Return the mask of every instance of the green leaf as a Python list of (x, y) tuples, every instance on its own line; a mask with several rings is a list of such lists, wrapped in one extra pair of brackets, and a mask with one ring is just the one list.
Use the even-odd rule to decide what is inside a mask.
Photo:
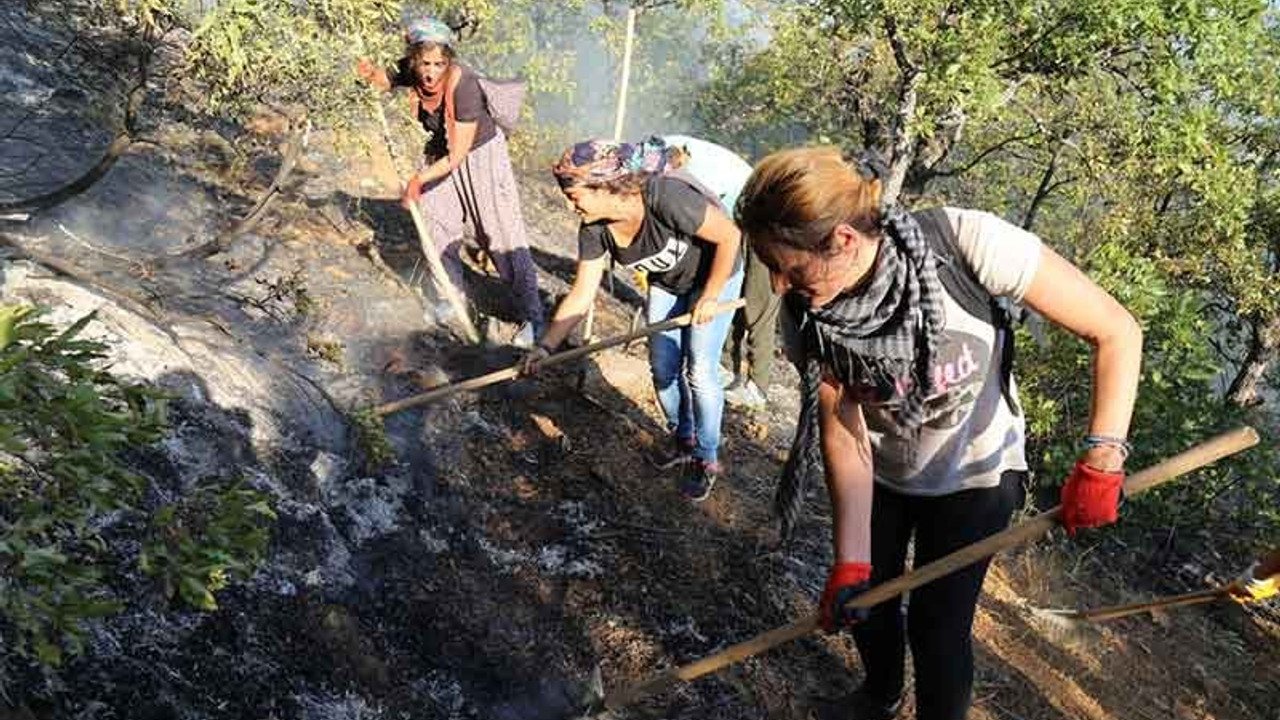
[(63, 656), (62, 651), (60, 647), (43, 637), (38, 637), (33, 640), (33, 648), (37, 658), (42, 663), (51, 667), (58, 667), (62, 664)]
[(9, 347), (15, 340), (17, 324), (25, 318), (33, 314), (35, 309), (29, 306), (0, 306), (0, 353)]

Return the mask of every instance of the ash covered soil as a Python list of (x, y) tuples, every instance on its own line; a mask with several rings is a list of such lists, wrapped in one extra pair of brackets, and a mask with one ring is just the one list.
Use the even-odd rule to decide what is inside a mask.
[[(363, 468), (343, 411), (510, 365), (519, 354), (501, 343), (515, 328), (500, 303), (480, 302), (490, 342), (469, 348), (451, 336), (433, 298), (421, 300), (400, 283), (426, 287), (412, 226), (396, 205), (393, 163), (371, 130), (369, 152), (340, 151), (318, 130), (268, 216), (257, 228), (207, 260), (175, 256), (233, 224), (269, 186), (279, 163), (280, 123), (268, 115), (234, 128), (190, 115), (179, 90), (158, 85), (150, 90), (151, 143), (134, 148), (92, 189), (56, 209), (0, 230), (47, 255), (73, 260), (105, 285), (128, 292), (146, 312), (106, 291), (0, 254), (0, 303), (39, 302), (63, 323), (98, 309), (92, 332), (116, 346), (115, 371), (153, 380), (176, 394), (172, 434), (133, 459), (157, 498), (173, 498), (203, 483), (241, 478), (273, 496), (278, 515), (269, 561), (250, 580), (223, 591), (218, 612), (200, 613), (166, 601), (135, 567), (139, 528), (123, 517), (105, 528), (118, 570), (110, 584), (127, 609), (91, 627), (89, 648), (56, 674), (42, 673), (0, 648), (0, 718), (522, 719), (567, 717), (580, 682), (598, 668), (608, 689), (624, 686), (811, 613), (830, 559), (826, 497), (816, 488), (806, 518), (789, 547), (779, 547), (768, 508), (796, 414), (795, 375), (779, 364), (765, 414), (727, 413), (724, 454), (728, 473), (705, 504), (689, 505), (675, 491), (674, 476), (651, 470), (643, 456), (663, 436), (642, 344), (389, 418), (386, 429), (398, 459), (375, 473)], [(978, 666), (973, 719), (1273, 719), (1280, 678), (1274, 616), (1229, 605), (1117, 621), (1068, 644), (1031, 620), (1028, 606), (1092, 606), (1204, 587), (1205, 567), (1135, 569), (1101, 541), (1098, 553), (1069, 555), (1058, 536), (997, 560), (975, 624)], [(860, 670), (848, 637), (813, 635), (615, 714), (621, 718), (805, 718), (854, 689)], [(0, 190), (12, 198), (68, 179), (105, 148), (108, 134), (76, 119), (84, 98), (59, 94), (65, 69), (46, 63), (66, 41), (65, 29), (8, 5), (0, 13), (0, 122), (61, 151), (22, 180)], [(566, 291), (575, 252), (575, 222), (544, 171), (521, 174), (524, 209), (548, 301)], [(639, 299), (623, 280), (599, 304), (598, 335), (625, 331)], [(473, 295), (499, 298), (496, 281), (477, 266), (468, 272)], [(0, 149), (6, 167), (17, 167), (19, 146), (8, 140)], [(373, 265), (372, 247), (401, 282)]]

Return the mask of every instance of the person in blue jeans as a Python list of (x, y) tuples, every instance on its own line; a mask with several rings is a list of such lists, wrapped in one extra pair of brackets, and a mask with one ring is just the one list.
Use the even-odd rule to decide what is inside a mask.
[(560, 346), (591, 306), (611, 258), (630, 270), (646, 272), (648, 280), (647, 320), (652, 324), (692, 312), (694, 324), (652, 336), (649, 344), (652, 379), (672, 437), (657, 446), (651, 460), (659, 469), (682, 467), (679, 490), (692, 501), (705, 500), (722, 471), (718, 457), (725, 394), (718, 378), (719, 357), (731, 325), (732, 313), (715, 314), (718, 304), (739, 298), (743, 276), (740, 233), (713, 192), (686, 171), (669, 167), (675, 151), (657, 137), (636, 144), (591, 139), (569, 147), (552, 171), (582, 222), (579, 232), (579, 257), (573, 284), (536, 347), (527, 354), (523, 364), (525, 373), (536, 372), (538, 363)]
[[(743, 296), (746, 305), (735, 313), (729, 341), (733, 380), (726, 386), (725, 400), (729, 406), (751, 411), (763, 410), (767, 404), (766, 391), (772, 369), (781, 298), (773, 294), (768, 269), (761, 261), (748, 242), (744, 242), (745, 271)], [(729, 213), (733, 212), (740, 194), (752, 172), (752, 166), (732, 151), (709, 141), (682, 135), (664, 135), (663, 140), (680, 151), (674, 160), (678, 163), (683, 159), (682, 167), (718, 195), (722, 205)]]

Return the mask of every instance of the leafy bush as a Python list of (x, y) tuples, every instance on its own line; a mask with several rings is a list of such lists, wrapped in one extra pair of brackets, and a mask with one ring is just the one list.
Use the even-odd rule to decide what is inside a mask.
[(234, 579), (247, 579), (264, 556), (269, 542), (269, 522), (277, 517), (261, 494), (240, 484), (228, 489), (203, 488), (181, 502), (161, 508), (152, 517), (153, 541), (140, 553), (139, 564), (144, 572), (160, 579), (166, 597), (177, 595), (190, 606), (211, 612), (218, 608), (214, 594)]
[[(1103, 242), (1080, 263), (1087, 273), (1126, 306), (1144, 327), (1143, 371), (1131, 432), (1135, 452), (1127, 464), (1131, 471), (1148, 467), (1232, 427), (1252, 423), (1264, 433), (1261, 445), (1155, 490), (1129, 504), (1125, 526), (1136, 532), (1172, 532), (1178, 528), (1234, 526), (1240, 533), (1234, 537), (1250, 544), (1262, 537), (1280, 537), (1280, 492), (1274, 474), (1280, 463), (1264, 417), (1227, 403), (1218, 384), (1222, 363), (1207, 340), (1215, 332), (1202, 291), (1174, 282), (1155, 261), (1129, 252), (1119, 243)], [(1039, 483), (1059, 484), (1080, 450), (1079, 441), (1087, 429), (1092, 379), (1090, 348), (1062, 331), (1051, 330), (1047, 347), (1038, 347), (1025, 332), (1020, 341), (1018, 377), (1028, 419), (1030, 463), (1042, 471)]]
[[(147, 515), (141, 504), (147, 483), (122, 460), (125, 450), (154, 443), (166, 433), (165, 397), (153, 388), (116, 379), (104, 369), (106, 345), (77, 338), (94, 317), (90, 314), (63, 331), (38, 320), (39, 313), (30, 307), (0, 307), (0, 639), (21, 653), (53, 667), (83, 647), (81, 622), (116, 612), (122, 607), (105, 582), (114, 561), (99, 533), (113, 518)], [(271, 516), (258, 494), (240, 488), (203, 494), (177, 508), (165, 508), (151, 515), (163, 538), (143, 555), (154, 572), (175, 580), (183, 599), (200, 608), (213, 609), (212, 594), (224, 584), (228, 572), (245, 577), (265, 551), (266, 531), (257, 520)]]

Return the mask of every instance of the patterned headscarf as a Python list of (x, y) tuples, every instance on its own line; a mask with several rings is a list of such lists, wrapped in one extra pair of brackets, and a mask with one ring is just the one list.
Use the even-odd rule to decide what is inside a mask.
[(552, 171), (562, 187), (577, 185), (603, 185), (630, 175), (647, 174), (660, 174), (665, 172), (673, 150), (657, 135), (637, 143), (628, 143), (599, 139), (584, 141), (567, 148), (558, 162), (553, 166)]
[(433, 17), (422, 15), (404, 17), (404, 29), (406, 42), (411, 45), (415, 45), (423, 43), (431, 43), (450, 46), (454, 45), (456, 38), (452, 29), (445, 23)]

